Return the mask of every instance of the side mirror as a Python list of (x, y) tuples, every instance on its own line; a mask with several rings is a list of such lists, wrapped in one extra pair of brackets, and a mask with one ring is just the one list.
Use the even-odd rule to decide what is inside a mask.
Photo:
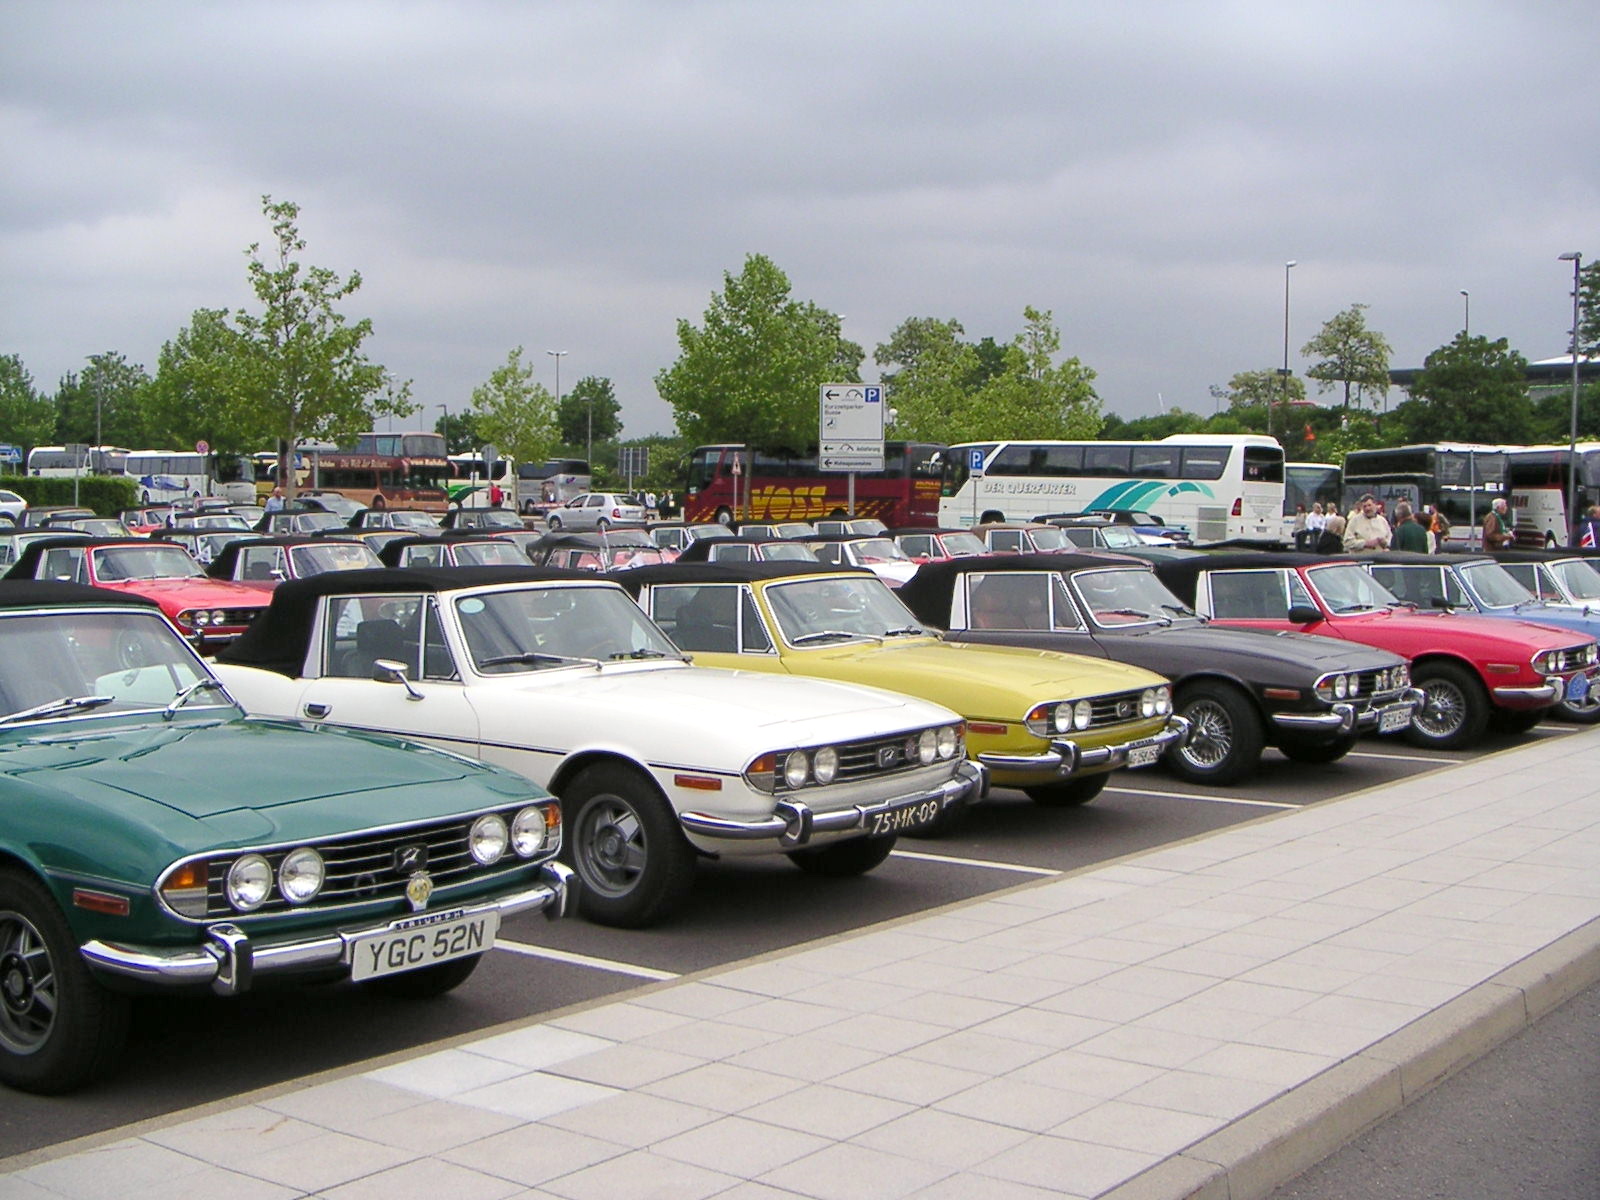
[(1322, 613), (1316, 607), (1308, 605), (1294, 605), (1288, 610), (1287, 617), (1289, 622), (1298, 625), (1306, 625), (1322, 620)]
[(425, 696), (414, 687), (408, 677), (408, 666), (399, 660), (379, 658), (374, 661), (372, 677), (374, 681), (388, 683), (398, 683), (404, 687), (410, 700), (421, 701)]
[(1430, 607), (1448, 611), (1455, 607), (1444, 595), (1436, 595), (1430, 598)]

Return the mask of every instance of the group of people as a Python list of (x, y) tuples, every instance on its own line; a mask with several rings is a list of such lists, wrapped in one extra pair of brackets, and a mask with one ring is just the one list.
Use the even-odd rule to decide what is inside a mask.
[(1451, 525), (1443, 513), (1430, 507), (1419, 516), (1408, 501), (1402, 500), (1396, 505), (1392, 524), (1373, 495), (1366, 493), (1348, 515), (1341, 515), (1334, 505), (1313, 504), (1308, 513), (1303, 505), (1298, 506), (1294, 527), (1295, 544), (1298, 550), (1325, 554), (1344, 552), (1354, 553), (1393, 550), (1433, 553), (1451, 536)]

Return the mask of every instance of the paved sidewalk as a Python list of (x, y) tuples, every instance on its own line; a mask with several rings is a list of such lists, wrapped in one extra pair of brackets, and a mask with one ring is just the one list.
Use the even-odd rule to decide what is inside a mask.
[(13, 1159), (0, 1179), (3, 1200), (334, 1197), (338, 1200), (535, 1197), (599, 1200), (789, 1197), (856, 1200), (909, 1196), (977, 1200), (1054, 1196), (1249, 1199), (1275, 1186), (1600, 975), (1600, 738), (1585, 731), (903, 921), (634, 992), (540, 1021), (136, 1127), (86, 1145)]

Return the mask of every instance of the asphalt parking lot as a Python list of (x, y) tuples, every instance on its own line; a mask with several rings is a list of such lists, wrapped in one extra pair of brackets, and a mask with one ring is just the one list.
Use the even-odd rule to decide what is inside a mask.
[[(1417, 752), (1403, 742), (1367, 739), (1341, 763), (1323, 767), (1294, 764), (1269, 751), (1260, 773), (1246, 784), (1210, 792), (1156, 771), (1124, 772), (1087, 808), (1055, 810), (1037, 807), (1019, 793), (1001, 790), (954, 833), (936, 840), (903, 838), (889, 861), (865, 878), (837, 880), (806, 875), (779, 859), (704, 864), (688, 909), (669, 925), (640, 931), (601, 928), (576, 919), (552, 923), (536, 917), (513, 919), (502, 927), (500, 944), (466, 985), (441, 1000), (417, 1005), (372, 996), (349, 984), (261, 992), (230, 1000), (156, 998), (140, 1001), (123, 1067), (106, 1081), (68, 1098), (10, 1095), (0, 1117), (0, 1157), (36, 1149), (379, 1056), (526, 1018), (972, 898), (1444, 766), (1521, 741), (1496, 736), (1472, 753)], [(1541, 724), (1527, 738), (1561, 738), (1578, 731), (1572, 726)]]

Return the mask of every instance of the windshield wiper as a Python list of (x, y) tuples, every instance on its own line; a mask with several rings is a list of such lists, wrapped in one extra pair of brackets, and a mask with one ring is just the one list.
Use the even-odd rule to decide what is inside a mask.
[(1154, 619), (1153, 614), (1142, 610), (1127, 608), (1100, 610), (1097, 615), (1118, 615), (1147, 620)]
[(478, 661), (476, 665), (480, 668), (509, 664), (537, 665), (543, 663), (578, 663), (599, 666), (600, 660), (589, 657), (563, 655), (533, 651), (495, 656)]
[(636, 660), (666, 658), (682, 658), (684, 655), (673, 655), (663, 651), (649, 648), (641, 648), (629, 651), (621, 651), (613, 653), (608, 656), (609, 660)]
[(1372, 611), (1373, 606), (1365, 603), (1357, 603), (1334, 607), (1334, 613), (1344, 613), (1368, 611)]
[[(169, 721), (192, 697), (206, 691), (221, 691), (226, 696), (228, 695), (222, 682), (214, 678), (203, 678), (188, 686), (176, 694), (163, 710), (163, 717)], [(232, 697), (228, 696), (231, 702)]]
[(1160, 607), (1175, 614), (1180, 617), (1198, 617), (1199, 614), (1193, 609), (1183, 605), (1162, 604)]
[(912, 626), (896, 628), (885, 631), (884, 637), (915, 636), (922, 636), (927, 634), (927, 630), (919, 626)]
[(798, 646), (809, 642), (834, 639), (872, 638), (877, 641), (883, 641), (883, 636), (836, 630), (822, 630), (801, 634), (791, 639), (791, 643)]
[(8, 724), (46, 717), (93, 709), (112, 702), (116, 697), (104, 695), (87, 695), (76, 697), (65, 697), (16, 712), (0, 718), (0, 724)]

